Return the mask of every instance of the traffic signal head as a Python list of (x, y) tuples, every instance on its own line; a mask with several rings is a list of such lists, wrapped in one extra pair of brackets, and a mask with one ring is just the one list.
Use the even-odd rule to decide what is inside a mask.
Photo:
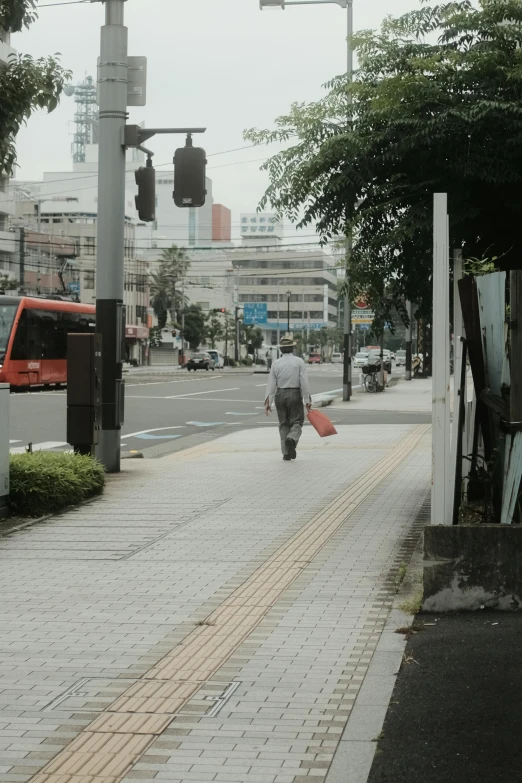
[(174, 191), (173, 195), (176, 206), (182, 208), (201, 207), (205, 204), (206, 196), (206, 153), (204, 149), (192, 147), (192, 139), (188, 138), (186, 147), (176, 150), (174, 160)]
[(155, 170), (152, 166), (152, 161), (148, 157), (146, 167), (141, 167), (135, 172), (136, 182), (138, 186), (138, 194), (135, 199), (136, 205), (140, 220), (144, 222), (151, 222), (155, 220), (156, 199), (155, 178)]

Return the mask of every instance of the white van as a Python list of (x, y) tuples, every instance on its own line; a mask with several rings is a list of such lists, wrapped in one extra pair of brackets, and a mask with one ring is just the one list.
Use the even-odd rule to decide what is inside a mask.
[(224, 367), (224, 358), (222, 354), (218, 351), (214, 349), (207, 349), (205, 352), (209, 354), (212, 358), (214, 362), (216, 368), (220, 369)]
[(337, 352), (333, 352), (331, 358), (331, 362), (333, 363), (337, 363), (342, 364), (343, 362), (343, 357), (342, 353)]

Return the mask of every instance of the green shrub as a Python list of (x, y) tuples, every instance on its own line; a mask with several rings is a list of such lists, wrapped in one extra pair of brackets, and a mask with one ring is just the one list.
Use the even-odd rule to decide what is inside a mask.
[(19, 515), (36, 517), (55, 512), (102, 493), (105, 483), (105, 475), (103, 466), (91, 457), (71, 453), (41, 452), (10, 455), (10, 487), (9, 504), (12, 512)]

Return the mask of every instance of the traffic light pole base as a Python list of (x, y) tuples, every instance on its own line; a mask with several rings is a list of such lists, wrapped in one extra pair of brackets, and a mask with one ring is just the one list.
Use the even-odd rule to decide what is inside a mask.
[(96, 450), (96, 457), (104, 466), (107, 473), (120, 473), (121, 447), (121, 429), (116, 430), (101, 430), (99, 433), (99, 441)]

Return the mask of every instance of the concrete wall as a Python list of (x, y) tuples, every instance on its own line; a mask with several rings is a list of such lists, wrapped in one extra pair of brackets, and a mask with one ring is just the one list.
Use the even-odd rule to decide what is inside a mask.
[(510, 525), (459, 525), (455, 526), (426, 526), (424, 533), (424, 577), (423, 610), (433, 612), (461, 611), (465, 610), (472, 611), (485, 608), (512, 610), (522, 608), (522, 526)]

